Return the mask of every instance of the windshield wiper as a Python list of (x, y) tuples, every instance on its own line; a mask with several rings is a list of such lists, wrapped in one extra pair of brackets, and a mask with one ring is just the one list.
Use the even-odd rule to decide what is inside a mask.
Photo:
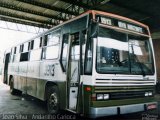
[(137, 63), (140, 69), (143, 76), (146, 76), (145, 72), (143, 68), (142, 64), (134, 53), (133, 46), (133, 44), (131, 44), (132, 53), (135, 63), (137, 60)]

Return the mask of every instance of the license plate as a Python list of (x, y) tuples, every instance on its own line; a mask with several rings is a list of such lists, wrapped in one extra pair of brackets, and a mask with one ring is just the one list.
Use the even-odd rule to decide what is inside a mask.
[(147, 110), (156, 109), (157, 108), (157, 104), (148, 104), (147, 106)]

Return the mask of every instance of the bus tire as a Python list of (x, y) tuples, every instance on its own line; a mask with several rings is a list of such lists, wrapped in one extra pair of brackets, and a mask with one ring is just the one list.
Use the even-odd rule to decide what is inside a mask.
[(16, 89), (14, 87), (14, 78), (12, 77), (10, 81), (10, 92), (13, 96), (14, 95), (16, 94)]
[(55, 114), (59, 113), (60, 109), (59, 105), (60, 107), (60, 103), (58, 89), (56, 86), (51, 86), (53, 87), (49, 87), (47, 91), (47, 107), (49, 114)]

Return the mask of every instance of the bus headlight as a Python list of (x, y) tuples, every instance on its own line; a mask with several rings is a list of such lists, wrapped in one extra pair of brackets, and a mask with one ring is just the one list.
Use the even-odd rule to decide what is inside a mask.
[(149, 96), (149, 92), (145, 92), (145, 95), (146, 97)]
[(108, 100), (109, 98), (109, 94), (97, 94), (96, 99), (99, 100)]
[(145, 92), (145, 96), (147, 97), (148, 96), (152, 96), (153, 94), (153, 92)]
[(150, 97), (151, 96), (154, 94), (151, 92), (148, 93)]
[(109, 94), (104, 94), (104, 100), (110, 99), (109, 98)]
[(103, 94), (97, 94), (97, 100), (103, 100)]

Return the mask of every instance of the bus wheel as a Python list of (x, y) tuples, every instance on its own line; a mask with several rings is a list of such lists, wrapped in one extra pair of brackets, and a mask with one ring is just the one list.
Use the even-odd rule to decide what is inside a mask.
[(47, 108), (49, 113), (52, 114), (57, 114), (59, 111), (59, 103), (60, 105), (59, 99), (58, 88), (56, 87), (49, 87), (47, 93)]
[(10, 83), (10, 92), (13, 96), (16, 92), (16, 90), (14, 88), (14, 80), (12, 76)]

